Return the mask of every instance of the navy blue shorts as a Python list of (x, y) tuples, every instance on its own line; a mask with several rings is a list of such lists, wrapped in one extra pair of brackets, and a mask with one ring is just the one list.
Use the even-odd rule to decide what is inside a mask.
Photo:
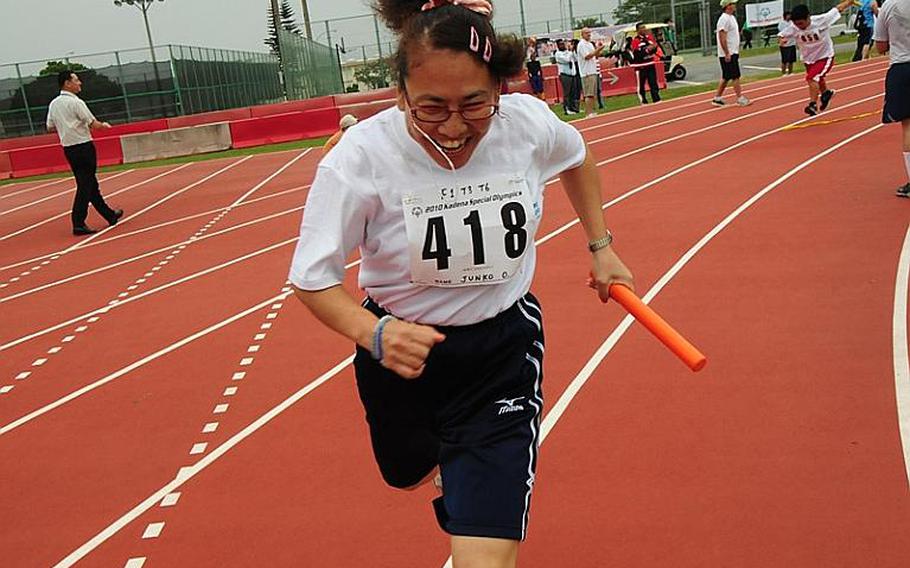
[(882, 119), (883, 123), (900, 122), (910, 118), (910, 63), (891, 64), (886, 76), (885, 97)]
[[(430, 351), (422, 377), (409, 381), (383, 367), (359, 346), (354, 360), (359, 394), (366, 412), (375, 459), (386, 483), (402, 489), (415, 485), (439, 465), (443, 482), (443, 496), (433, 503), (441, 527), (448, 534), (524, 540), (538, 454), (540, 417), (543, 403), (541, 387), (544, 346), (541, 309), (536, 299), (529, 293), (510, 308), (492, 318), (476, 324), (454, 327), (436, 326), (447, 338)], [(379, 317), (388, 313), (368, 298), (364, 306)]]

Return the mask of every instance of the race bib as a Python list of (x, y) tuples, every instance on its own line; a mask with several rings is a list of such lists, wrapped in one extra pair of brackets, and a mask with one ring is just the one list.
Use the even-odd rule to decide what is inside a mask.
[(454, 185), (404, 195), (402, 200), (409, 246), (411, 282), (430, 286), (453, 287), (501, 283), (512, 278), (520, 268), (523, 256), (532, 242), (540, 216), (540, 205), (532, 200), (525, 178), (519, 176), (499, 176), (472, 184)]

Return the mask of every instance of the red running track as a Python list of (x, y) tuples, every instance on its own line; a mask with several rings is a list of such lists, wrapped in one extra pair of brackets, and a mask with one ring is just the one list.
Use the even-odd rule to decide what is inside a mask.
[[(549, 187), (534, 290), (544, 305), (547, 324), (544, 441), (528, 539), (521, 549), (521, 566), (904, 566), (910, 554), (908, 481), (898, 411), (901, 383), (895, 378), (894, 297), (908, 298), (897, 268), (909, 256), (907, 204), (891, 195), (902, 179), (897, 129), (878, 126), (874, 116), (791, 130), (779, 129), (802, 119), (803, 82), (789, 77), (750, 85), (753, 107), (714, 109), (705, 94), (577, 122), (600, 162), (607, 218), (642, 295), (709, 355), (709, 366), (694, 376), (614, 305), (602, 306), (583, 284), (588, 265), (583, 236), (559, 187)], [(0, 197), (0, 451), (0, 551), (9, 566), (443, 566), (449, 544), (432, 519), (430, 490), (400, 494), (383, 486), (373, 463), (348, 361), (352, 345), (326, 331), (289, 296), (284, 280), (307, 189), (321, 153), (316, 149), (129, 172), (104, 182), (104, 192), (129, 212), (124, 222), (88, 241), (68, 236), (69, 183), (7, 185)], [(832, 74), (834, 107), (815, 121), (850, 117), (880, 109), (883, 61), (838, 67)], [(356, 266), (346, 282), (355, 291)]]

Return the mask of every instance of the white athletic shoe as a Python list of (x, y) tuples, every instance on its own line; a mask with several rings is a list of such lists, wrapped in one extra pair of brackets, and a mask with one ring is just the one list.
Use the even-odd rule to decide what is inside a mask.
[(751, 102), (748, 98), (744, 96), (740, 96), (737, 100), (737, 104), (743, 107), (748, 106), (752, 103)]

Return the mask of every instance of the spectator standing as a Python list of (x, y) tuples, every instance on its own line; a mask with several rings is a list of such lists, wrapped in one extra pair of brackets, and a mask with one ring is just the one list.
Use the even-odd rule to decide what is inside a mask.
[(738, 24), (735, 16), (737, 0), (720, 0), (720, 5), (723, 11), (718, 20), (716, 28), (717, 42), (717, 51), (722, 72), (722, 76), (712, 103), (717, 106), (722, 106), (726, 104), (723, 98), (723, 94), (728, 84), (732, 84), (737, 98), (737, 105), (746, 106), (751, 103), (742, 93), (740, 82), (741, 72), (739, 66), (739, 53), (740, 37)]
[[(796, 41), (794, 37), (789, 37), (780, 43), (781, 65), (781, 71), (782, 75), (787, 75), (792, 74), (793, 66), (796, 61)], [(791, 11), (785, 11), (783, 15), (783, 20), (778, 23), (778, 34), (789, 25), (791, 18)]]
[(859, 9), (854, 26), (857, 31), (857, 45), (853, 56), (852, 61), (859, 61), (871, 57), (871, 47), (873, 40), (873, 32), (876, 18), (879, 12), (879, 6), (877, 0), (859, 0)]
[(603, 44), (596, 46), (591, 42), (591, 33), (590, 29), (586, 27), (581, 30), (582, 39), (578, 41), (577, 48), (577, 55), (582, 85), (582, 90), (585, 101), (585, 111), (586, 117), (591, 117), (595, 116), (593, 105), (597, 92), (598, 67), (597, 59), (602, 53), (606, 46)]
[(356, 117), (350, 114), (346, 114), (340, 119), (339, 126), (339, 130), (334, 133), (326, 142), (323, 146), (324, 153), (328, 153), (341, 139), (345, 132), (351, 127), (355, 125), (358, 121)]
[(554, 55), (559, 71), (560, 81), (563, 93), (563, 107), (565, 114), (569, 115), (578, 113), (578, 98), (576, 94), (575, 81), (576, 77), (575, 60), (575, 54), (566, 47), (565, 41), (560, 39), (556, 41), (557, 50)]
[(86, 225), (89, 203), (113, 227), (123, 215), (123, 210), (110, 208), (101, 194), (96, 174), (97, 170), (97, 156), (90, 129), (111, 129), (110, 123), (98, 121), (78, 95), (82, 89), (82, 82), (76, 73), (66, 70), (58, 73), (58, 84), (61, 93), (49, 104), (46, 125), (49, 132), (57, 131), (64, 153), (74, 175), (77, 186), (71, 214), (73, 234), (77, 236), (89, 235), (98, 232)]
[(534, 35), (527, 39), (526, 60), (526, 64), (529, 80), (533, 94), (539, 99), (544, 100), (544, 84), (541, 65), (538, 58), (539, 54), (538, 52), (537, 39)]
[(896, 190), (896, 196), (910, 198), (910, 0), (887, 0), (878, 15), (873, 36), (878, 51), (883, 54), (889, 53), (890, 66), (886, 76), (885, 89), (885, 99), (882, 119), (883, 123), (902, 123), (902, 143), (903, 159), (906, 169), (908, 182)]
[(636, 24), (636, 35), (632, 41), (631, 48), (633, 53), (639, 89), (639, 96), (641, 104), (647, 104), (646, 84), (650, 90), (652, 102), (656, 103), (661, 100), (657, 75), (657, 66), (661, 65), (660, 54), (660, 49), (655, 39), (649, 33), (645, 24), (640, 22)]

